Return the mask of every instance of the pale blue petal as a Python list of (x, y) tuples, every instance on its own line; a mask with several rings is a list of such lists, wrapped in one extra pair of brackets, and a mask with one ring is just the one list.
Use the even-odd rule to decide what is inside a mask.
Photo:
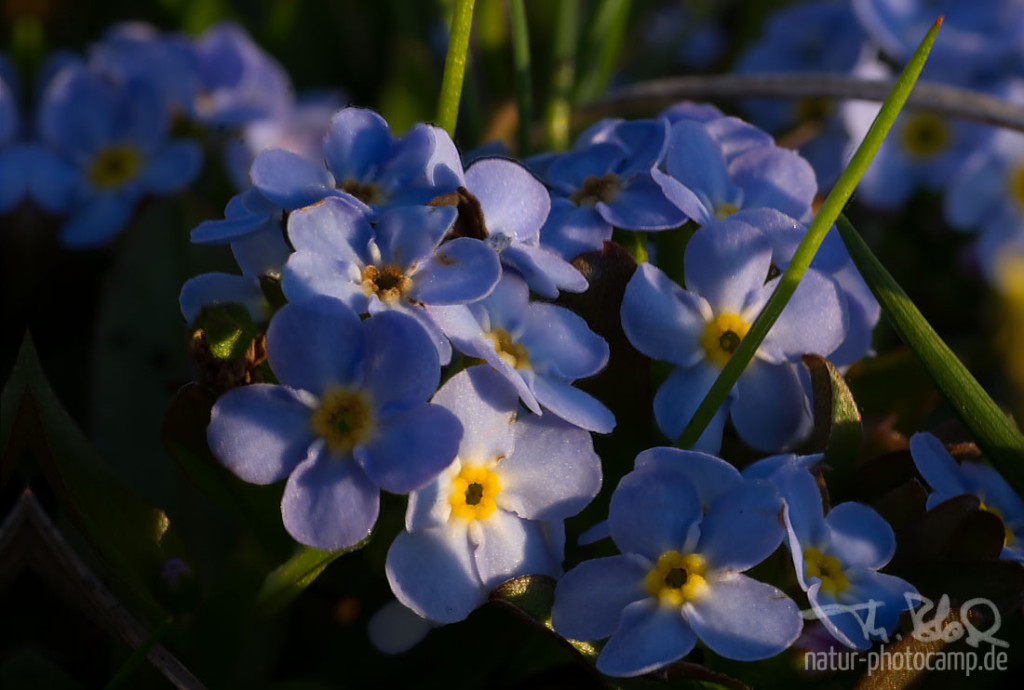
[(995, 469), (982, 463), (967, 461), (960, 467), (964, 474), (980, 487), (979, 496), (988, 506), (996, 508), (1001, 512), (1004, 523), (1010, 526), (1015, 526), (1024, 523), (1024, 501)]
[(440, 377), (440, 369), (436, 350), (428, 335), (418, 322), (407, 315), (393, 311), (378, 313), (363, 323), (366, 340), (366, 351), (364, 388), (370, 393), (376, 410), (381, 414), (387, 414), (392, 410), (404, 410), (423, 402), (436, 390)]
[(207, 433), (207, 439), (212, 453), (230, 470), (245, 481), (258, 484), (269, 484), (287, 477), (300, 462), (304, 461), (315, 438), (309, 426), (309, 421), (312, 411), (307, 402), (287, 387), (268, 384), (254, 384), (229, 390), (219, 398), (213, 407)]
[(324, 451), (313, 454), (299, 465), (288, 479), (282, 499), (282, 516), (285, 528), (296, 541), (321, 550), (330, 551), (354, 546), (368, 537), (376, 521), (379, 509), (379, 490), (350, 456), (344, 457)]
[(710, 135), (703, 124), (687, 120), (680, 120), (673, 125), (670, 131), (668, 148), (665, 155), (665, 163), (668, 174), (687, 188), (702, 196), (715, 206), (725, 203), (734, 203), (739, 194), (739, 189), (731, 179), (720, 146)]
[(485, 589), (492, 590), (505, 581), (514, 577), (533, 574), (555, 577), (560, 574), (560, 563), (555, 561), (549, 547), (541, 522), (525, 520), (503, 510), (497, 510), (487, 519), (479, 522), (480, 540), (474, 553), (474, 559)]
[(743, 571), (757, 565), (777, 549), (785, 535), (782, 512), (783, 502), (774, 486), (762, 480), (746, 480), (713, 502), (707, 510), (701, 523), (701, 532), (696, 551), (706, 558), (708, 567), (715, 570)]
[(489, 460), (505, 456), (507, 462), (515, 447), (513, 424), (518, 410), (518, 393), (503, 376), (486, 366), (478, 365), (464, 370), (454, 376), (439, 389), (432, 399), (432, 403), (445, 407), (455, 414), (464, 429), (459, 449), (459, 457)]
[(618, 163), (626, 156), (627, 152), (621, 145), (610, 142), (601, 142), (580, 150), (570, 151), (559, 156), (551, 162), (546, 171), (546, 177), (549, 184), (566, 195), (570, 195), (579, 189), (588, 177), (600, 177), (611, 172)]
[(756, 449), (768, 452), (779, 450), (796, 441), (805, 419), (809, 414), (807, 395), (792, 364), (773, 365), (754, 358), (737, 381), (730, 409), (733, 424), (742, 439)]
[(328, 166), (338, 181), (342, 182), (348, 180), (364, 181), (373, 177), (382, 161), (389, 153), (391, 146), (391, 133), (386, 121), (374, 111), (362, 108), (348, 107), (335, 114), (331, 121), (330, 128), (324, 140), (324, 157)]
[(639, 554), (654, 562), (666, 551), (683, 549), (693, 528), (703, 516), (703, 508), (695, 487), (684, 475), (668, 469), (651, 468), (635, 470), (623, 477), (612, 496), (609, 507), (609, 524), (613, 540), (622, 552)]
[(942, 443), (934, 436), (928, 433), (915, 433), (910, 440), (910, 450), (917, 469), (928, 484), (943, 500), (967, 493), (975, 493), (977, 487), (968, 479)]
[(556, 632), (567, 638), (586, 641), (601, 639), (610, 636), (617, 629), (624, 608), (634, 602), (649, 598), (643, 579), (652, 565), (635, 556), (625, 555), (607, 557), (584, 561), (564, 575), (556, 585), (551, 615), (552, 624)]
[(297, 210), (289, 214), (287, 224), (288, 236), (295, 250), (320, 253), (327, 257), (344, 260), (362, 266), (372, 263), (371, 244), (374, 238), (374, 232), (364, 213), (343, 197), (329, 197), (316, 203)]
[(636, 175), (610, 202), (598, 202), (594, 207), (604, 220), (613, 226), (631, 230), (660, 230), (680, 227), (688, 217), (677, 206), (668, 199), (660, 186), (654, 182), (649, 173)]
[(721, 495), (742, 483), (742, 478), (738, 470), (726, 461), (704, 452), (666, 447), (656, 447), (641, 452), (635, 459), (634, 469), (659, 468), (679, 472), (688, 478), (697, 490), (705, 510)]
[(300, 250), (292, 254), (284, 265), (282, 275), (282, 291), (289, 301), (294, 302), (320, 295), (328, 295), (340, 300), (357, 313), (367, 313), (369, 298), (361, 283), (361, 273), (357, 264), (334, 258), (328, 255), (304, 250)]
[(550, 377), (538, 376), (533, 381), (531, 388), (536, 399), (544, 409), (577, 426), (598, 433), (610, 433), (615, 427), (615, 418), (612, 412), (602, 403), (592, 396), (564, 381)]
[[(658, 390), (654, 400), (654, 412), (659, 428), (671, 441), (675, 441), (682, 433), (718, 375), (719, 369), (707, 362), (703, 361), (692, 367), (676, 367)], [(728, 400), (719, 409), (698, 440), (694, 445), (694, 449), (714, 453), (719, 450), (725, 423), (728, 415)]]
[(271, 275), (280, 276), (284, 265), (292, 253), (276, 220), (270, 219), (261, 231), (231, 243), (231, 250), (236, 262), (244, 275), (251, 276)]
[(146, 191), (163, 195), (172, 194), (191, 184), (201, 171), (203, 154), (198, 142), (190, 140), (173, 140), (160, 147), (150, 159), (142, 172), (140, 182)]
[(64, 159), (45, 149), (40, 145), (30, 144), (16, 147), (4, 152), (2, 173), (4, 194), (15, 193), (19, 185), (11, 184), (10, 180), (22, 179), (21, 193), (25, 192), (26, 185), (29, 197), (44, 210), (50, 213), (63, 213), (83, 191), (83, 179), (79, 170)]
[(759, 230), (743, 222), (726, 219), (701, 227), (695, 232), (687, 246), (684, 258), (686, 287), (706, 299), (716, 315), (726, 312), (741, 314), (753, 301), (764, 286), (771, 264), (771, 246), (766, 236)]
[(780, 316), (759, 347), (757, 354), (775, 363), (786, 361), (794, 362), (807, 352), (826, 356), (838, 348), (846, 336), (849, 323), (845, 299), (834, 280), (813, 269), (808, 269)]
[(764, 659), (777, 655), (789, 647), (798, 637), (802, 629), (802, 619), (795, 603), (778, 588), (737, 573), (732, 573), (714, 579), (710, 582), (707, 595), (684, 606), (685, 616), (703, 643), (714, 652), (726, 658), (747, 661)]
[(590, 330), (584, 319), (568, 309), (547, 303), (536, 302), (529, 305), (519, 341), (528, 350), (531, 364), (539, 376), (552, 375), (561, 379), (573, 380), (593, 375), (605, 367), (609, 357), (609, 349), (605, 340)]
[(450, 229), (458, 214), (457, 210), (450, 206), (437, 207), (429, 206), (407, 206), (395, 208), (386, 212), (380, 216), (377, 227), (377, 237), (383, 263), (395, 263), (403, 271), (413, 271), (419, 262), (425, 261), (440, 243), (446, 232)]
[(319, 168), (298, 155), (281, 149), (268, 149), (259, 153), (255, 159), (250, 170), (250, 176), (253, 184), (265, 198), (286, 209), (296, 209), (316, 202), (334, 193), (332, 178), (326, 169)]
[(58, 243), (63, 247), (71, 249), (91, 249), (108, 243), (126, 227), (135, 209), (138, 199), (136, 194), (115, 194), (96, 196), (74, 211), (72, 216), (58, 231)]
[(355, 448), (354, 455), (370, 479), (384, 490), (398, 494), (404, 494), (424, 487), (455, 459), (462, 430), (459, 422), (450, 411), (437, 405), (423, 404), (408, 411), (391, 415), (384, 419), (377, 419), (373, 437), (367, 442)]
[(752, 149), (732, 160), (729, 165), (729, 172), (736, 184), (743, 188), (743, 208), (774, 208), (794, 218), (802, 218), (810, 209), (817, 190), (817, 182), (813, 169), (807, 161), (796, 153), (787, 149), (772, 146)]
[(257, 278), (223, 273), (205, 273), (193, 277), (186, 281), (182, 288), (179, 298), (179, 304), (183, 315), (190, 324), (198, 315), (205, 305), (236, 303), (244, 306), (255, 323), (261, 321), (266, 313), (267, 305)]
[(681, 658), (692, 650), (697, 640), (697, 635), (680, 614), (678, 608), (662, 607), (653, 598), (631, 603), (623, 610), (619, 626), (602, 650), (596, 664), (598, 670), (609, 676), (636, 676), (652, 671)]
[(332, 297), (318, 296), (285, 305), (273, 316), (267, 332), (267, 350), (271, 368), (282, 383), (318, 394), (332, 386), (346, 387), (361, 384), (363, 363), (366, 356), (366, 339), (359, 316), (339, 300)]
[(551, 211), (540, 233), (541, 245), (551, 249), (568, 261), (583, 253), (600, 250), (605, 242), (612, 238), (612, 226), (600, 216), (594, 208), (588, 206), (578, 207), (568, 199), (555, 197), (551, 202)]
[(205, 221), (199, 224), (191, 233), (190, 238), (193, 243), (200, 244), (225, 244), (251, 235), (261, 229), (268, 221), (267, 216), (257, 215), (245, 215), (240, 217)]
[(674, 282), (662, 271), (649, 262), (640, 265), (628, 282), (624, 294), (620, 311), (623, 329), (631, 344), (644, 354), (652, 358), (690, 367), (704, 358), (704, 352), (700, 342), (705, 326), (700, 297), (684, 290)]
[[(816, 480), (807, 470), (798, 468), (783, 469), (772, 477), (786, 505), (785, 517), (787, 528), (790, 532), (790, 546), (812, 547), (822, 551), (829, 545), (829, 531), (824, 519), (821, 493)], [(801, 556), (797, 565), (798, 576), (802, 578), (803, 564)]]
[(557, 297), (560, 290), (577, 293), (585, 291), (588, 286), (587, 280), (576, 268), (549, 249), (539, 246), (533, 246), (514, 240), (511, 245), (501, 252), (501, 261), (519, 272), (527, 283), (532, 291), (543, 297), (553, 299)]
[(667, 199), (671, 201), (688, 218), (698, 225), (702, 226), (714, 221), (713, 208), (709, 208), (707, 202), (672, 176), (666, 174), (658, 169), (651, 170), (652, 178), (659, 187)]
[(873, 509), (863, 504), (852, 502), (846, 502), (832, 508), (825, 518), (830, 534), (831, 547), (830, 552), (845, 566), (876, 570), (887, 564), (895, 552), (896, 544), (894, 532), (888, 523)]
[(463, 237), (446, 242), (418, 267), (414, 276), (414, 288), (411, 295), (414, 300), (428, 304), (463, 304), (476, 301), (485, 297), (493, 290), (501, 275), (500, 261), (494, 251), (479, 240)]
[(537, 237), (541, 227), (548, 215), (551, 204), (547, 190), (526, 168), (514, 161), (500, 158), (490, 158), (477, 161), (465, 170), (466, 189), (479, 201), (488, 233), (492, 235), (499, 233), (522, 240), (526, 240)]

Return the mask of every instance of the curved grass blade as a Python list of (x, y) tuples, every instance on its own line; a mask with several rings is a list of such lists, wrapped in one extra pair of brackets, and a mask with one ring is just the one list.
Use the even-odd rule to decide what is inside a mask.
[(548, 149), (555, 151), (561, 151), (568, 148), (570, 135), (570, 97), (575, 77), (578, 36), (577, 32), (579, 9), (579, 0), (559, 0), (557, 14), (552, 62), (551, 92), (545, 111), (545, 129)]
[(454, 138), (466, 65), (469, 40), (473, 18), (474, 0), (456, 0), (453, 14), (449, 46), (446, 57), (436, 122)]
[(350, 548), (328, 552), (305, 546), (298, 547), (294, 555), (267, 575), (255, 602), (255, 611), (258, 617), (269, 617), (284, 607), (311, 585), (329, 564), (343, 554), (357, 550), (366, 544), (371, 537)]
[(837, 218), (878, 150), (907, 99), (923, 67), (942, 21), (941, 15), (932, 26), (904, 69), (860, 145), (821, 207), (795, 252), (773, 293), (707, 394), (676, 443), (678, 447), (689, 448), (698, 440), (709, 422), (720, 407), (793, 294), (826, 234)]
[(1019, 494), (1024, 495), (1024, 438), (1008, 418), (927, 322), (903, 290), (877, 259), (845, 217), (840, 216), (838, 223), (839, 232), (857, 268), (881, 305), (883, 312), (905, 344), (915, 353), (939, 391), (994, 466)]
[(528, 26), (524, 0), (510, 0), (511, 27), (515, 72), (517, 107), (518, 105), (517, 145), (519, 158), (530, 155), (530, 132), (533, 115), (532, 94), (531, 63)]

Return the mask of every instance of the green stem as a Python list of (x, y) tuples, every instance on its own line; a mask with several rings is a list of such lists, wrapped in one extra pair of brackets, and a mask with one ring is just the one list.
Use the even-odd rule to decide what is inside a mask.
[(689, 448), (697, 441), (756, 352), (759, 346), (791, 298), (825, 236), (838, 217), (883, 141), (908, 97), (924, 65), (942, 21), (941, 16), (933, 25), (907, 64), (850, 162), (827, 197), (796, 250), (792, 259), (764, 307), (721, 372), (676, 443), (678, 447)]
[(946, 401), (991, 462), (1018, 493), (1024, 495), (1024, 438), (1008, 418), (924, 318), (909, 297), (874, 255), (847, 219), (841, 215), (837, 223), (839, 232), (858, 270), (882, 307), (883, 311), (901, 339), (915, 354)]
[(575, 102), (587, 102), (597, 98), (604, 93), (615, 69), (628, 24), (628, 18), (631, 4), (630, 0), (604, 0), (597, 9), (587, 34), (583, 52), (583, 68), (575, 94)]
[(518, 155), (523, 158), (530, 154), (530, 127), (532, 120), (532, 98), (531, 65), (528, 28), (524, 0), (510, 0), (511, 25), (518, 111), (517, 137), (518, 141)]
[(571, 107), (570, 100), (576, 70), (577, 32), (579, 9), (579, 0), (559, 0), (553, 58), (551, 92), (545, 115), (545, 125), (548, 147), (554, 151), (561, 151), (569, 148)]
[(465, 71), (468, 48), (473, 16), (474, 0), (456, 0), (453, 15), (448, 52), (446, 57), (440, 97), (438, 106), (437, 123), (454, 138)]

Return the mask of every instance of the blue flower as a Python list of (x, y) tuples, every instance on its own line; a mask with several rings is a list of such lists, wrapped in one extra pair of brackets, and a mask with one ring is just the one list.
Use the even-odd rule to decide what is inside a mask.
[(551, 621), (556, 632), (571, 639), (594, 640), (610, 636), (597, 661), (597, 669), (612, 676), (632, 676), (649, 672), (686, 656), (699, 639), (716, 654), (741, 661), (772, 657), (789, 647), (799, 634), (803, 623), (796, 605), (781, 590), (741, 574), (770, 555), (782, 541), (783, 529), (779, 518), (783, 504), (773, 485), (761, 480), (745, 480), (735, 468), (716, 457), (693, 451), (656, 447), (637, 456), (635, 469), (622, 479), (611, 498), (608, 522), (612, 538), (622, 554), (583, 562), (558, 581)]
[(229, 390), (214, 405), (207, 436), (212, 453), (242, 480), (264, 485), (288, 478), (281, 503), (284, 526), (297, 541), (324, 550), (351, 547), (367, 537), (377, 518), (380, 490), (403, 494), (423, 487), (454, 460), (462, 430), (459, 421), (449, 410), (425, 402), (437, 387), (440, 371), (435, 349), (416, 321), (395, 312), (380, 314), (364, 322), (351, 309), (332, 297), (317, 297), (284, 306), (272, 320), (267, 333), (267, 354), (272, 369), (283, 385), (255, 384)]
[(551, 189), (551, 212), (541, 232), (542, 244), (556, 251), (567, 260), (583, 252), (598, 250), (610, 239), (613, 226), (629, 230), (661, 230), (679, 227), (686, 219), (653, 181), (651, 172), (665, 149), (668, 122), (662, 119), (633, 121), (603, 120), (582, 134), (574, 149), (547, 162), (544, 173), (545, 180)]
[(702, 123), (689, 119), (681, 119), (672, 125), (663, 159), (665, 171), (657, 168), (651, 174), (664, 193), (690, 220), (701, 226), (725, 218), (742, 209), (773, 208), (799, 220), (809, 219), (811, 212), (811, 204), (817, 191), (815, 174), (809, 163), (793, 151), (772, 145), (766, 133), (751, 133), (754, 128), (733, 118), (727, 118), (727, 123), (714, 120)]
[(42, 141), (57, 155), (45, 161), (38, 161), (32, 172), (35, 197), (53, 199), (53, 208), (67, 206), (72, 216), (60, 230), (58, 241), (66, 247), (86, 248), (105, 244), (126, 225), (137, 203), (146, 193), (171, 194), (189, 184), (200, 171), (201, 152), (196, 142), (183, 140), (166, 141), (169, 125), (168, 113), (160, 96), (151, 86), (141, 82), (130, 82), (121, 87), (114, 86), (78, 64), (61, 69), (50, 82), (40, 105), (39, 124)]
[[(629, 341), (645, 355), (677, 365), (655, 395), (654, 410), (659, 427), (671, 440), (679, 436), (775, 287), (778, 278), (768, 279), (772, 263), (772, 245), (765, 233), (740, 220), (727, 219), (698, 229), (688, 244), (684, 259), (686, 291), (672, 281), (659, 269), (647, 262), (639, 267), (627, 285), (621, 308), (622, 327)], [(806, 429), (810, 419), (806, 395), (795, 366), (803, 354), (811, 352), (826, 356), (842, 344), (847, 332), (847, 307), (835, 282), (811, 268), (724, 403), (698, 441), (697, 448), (713, 451), (718, 449), (727, 414), (743, 440), (757, 449), (776, 450), (795, 441)]]
[(389, 550), (385, 572), (398, 600), (424, 618), (443, 623), (459, 621), (484, 602), (488, 592), (510, 578), (526, 574), (559, 575), (564, 538), (561, 520), (579, 512), (594, 498), (601, 486), (601, 464), (588, 433), (554, 418), (519, 413), (518, 394), (502, 377), (486, 367), (473, 367), (457, 374), (438, 391), (432, 402), (454, 412), (464, 429), (456, 460), (428, 486), (410, 495), (405, 531), (399, 534)]
[(496, 255), (479, 240), (465, 237), (441, 243), (458, 215), (452, 207), (411, 206), (394, 208), (381, 214), (375, 229), (360, 211), (343, 199), (328, 198), (317, 204), (292, 213), (288, 220), (288, 236), (296, 250), (285, 265), (282, 284), (285, 295), (292, 301), (314, 294), (327, 294), (339, 298), (358, 313), (376, 314), (386, 310), (397, 310), (414, 317), (423, 327), (435, 344), (442, 364), (449, 361), (452, 349), (425, 306), (460, 304), (476, 301), (490, 293), (500, 278), (501, 268)]
[(835, 506), (824, 516), (820, 491), (816, 479), (805, 469), (791, 465), (778, 471), (772, 478), (786, 502), (785, 519), (789, 546), (800, 586), (806, 593), (815, 615), (837, 640), (849, 647), (866, 650), (876, 640), (888, 641), (898, 622), (900, 613), (918, 600), (916, 588), (900, 578), (877, 572), (889, 562), (895, 552), (896, 542), (892, 528), (876, 511), (860, 503), (848, 502)]
[(911, 437), (910, 448), (915, 465), (932, 490), (927, 499), (927, 505), (929, 509), (952, 498), (963, 495), (973, 495), (978, 497), (981, 509), (991, 512), (1003, 521), (1005, 533), (1004, 545), (1000, 558), (1024, 562), (1024, 501), (992, 467), (978, 462), (965, 461), (958, 465), (943, 445), (934, 435), (918, 432)]
[(591, 331), (581, 317), (565, 308), (546, 303), (530, 302), (528, 289), (522, 278), (511, 272), (505, 272), (491, 294), (479, 302), (467, 305), (428, 308), (429, 312), (457, 349), (467, 356), (483, 359), (510, 382), (518, 392), (524, 404), (534, 413), (541, 414), (541, 408), (582, 428), (603, 433), (609, 433), (615, 426), (614, 416), (602, 403), (572, 385), (573, 381), (596, 374), (606, 365), (609, 355), (608, 343)]

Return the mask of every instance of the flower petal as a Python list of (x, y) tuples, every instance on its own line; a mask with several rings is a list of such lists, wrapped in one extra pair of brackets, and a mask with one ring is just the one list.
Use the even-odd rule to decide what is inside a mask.
[(324, 450), (323, 444), (319, 444), (320, 452), (312, 452), (309, 458), (300, 463), (288, 479), (282, 499), (282, 516), (286, 530), (300, 543), (322, 550), (330, 551), (354, 546), (368, 537), (377, 519), (379, 508), (379, 490), (351, 457), (336, 456)]
[(686, 287), (706, 299), (716, 315), (726, 312), (741, 314), (759, 294), (766, 280), (771, 264), (771, 245), (763, 232), (743, 222), (727, 219), (700, 227), (694, 234), (686, 248), (684, 263)]
[[(785, 361), (795, 361), (805, 353), (813, 353), (826, 356), (838, 348), (846, 337), (849, 321), (845, 300), (834, 280), (813, 269), (809, 268), (776, 322), (758, 349), (758, 355), (774, 363)], [(776, 287), (774, 283), (764, 286), (765, 292), (769, 294)]]
[(474, 553), (475, 562), (485, 588), (491, 590), (511, 578), (529, 574), (546, 575), (556, 578), (560, 573), (560, 562), (556, 562), (540, 522), (522, 519), (509, 512), (498, 509), (488, 518), (477, 523), (480, 528), (480, 541)]
[(462, 425), (463, 431), (458, 453), (461, 458), (478, 458), (487, 461), (497, 458), (511, 455), (515, 447), (514, 424), (519, 407), (517, 391), (500, 375), (488, 366), (478, 365), (466, 369), (449, 379), (432, 398), (432, 402), (453, 412)]
[(787, 363), (776, 365), (767, 363), (754, 358), (739, 378), (730, 408), (733, 424), (742, 439), (756, 449), (769, 452), (778, 450), (796, 441), (810, 415), (806, 394), (793, 365)]
[(593, 332), (583, 318), (568, 309), (547, 303), (535, 302), (528, 306), (519, 342), (528, 349), (531, 364), (539, 375), (552, 375), (569, 381), (590, 376), (601, 370), (608, 362), (609, 348), (605, 340)]
[(613, 226), (629, 230), (660, 230), (680, 227), (688, 218), (677, 206), (668, 199), (660, 186), (654, 182), (650, 174), (646, 173), (635, 176), (610, 202), (598, 202), (595, 208), (604, 220)]
[(704, 326), (704, 319), (701, 312), (701, 297), (682, 289), (657, 267), (649, 263), (642, 263), (627, 283), (620, 311), (623, 329), (631, 344), (643, 353), (652, 358), (691, 367), (705, 356), (700, 341)]
[[(705, 396), (718, 376), (719, 370), (708, 362), (702, 361), (691, 367), (676, 367), (655, 394), (654, 411), (659, 428), (672, 441), (678, 438), (693, 416)], [(727, 401), (719, 409), (693, 447), (697, 450), (713, 453), (719, 451), (728, 409)]]
[(846, 502), (832, 508), (824, 518), (830, 532), (831, 552), (846, 566), (865, 568), (874, 570), (883, 567), (893, 556), (896, 546), (895, 536), (892, 527), (873, 509), (863, 504), (852, 502)]
[(745, 480), (710, 504), (701, 522), (701, 532), (696, 551), (706, 558), (708, 567), (715, 570), (743, 571), (756, 565), (773, 553), (780, 544), (785, 534), (782, 515), (783, 502), (774, 486), (762, 480)]
[(596, 663), (597, 669), (606, 675), (617, 676), (634, 676), (649, 672), (681, 658), (692, 650), (697, 640), (697, 635), (680, 614), (678, 608), (661, 607), (655, 600), (649, 598), (629, 605), (623, 610), (618, 628), (603, 648)]
[(609, 526), (613, 540), (622, 552), (639, 554), (654, 562), (666, 551), (683, 549), (693, 529), (703, 515), (701, 501), (693, 484), (683, 475), (673, 470), (658, 468), (644, 468), (625, 475), (612, 495), (609, 507)]
[(588, 641), (607, 637), (614, 633), (618, 626), (624, 608), (632, 603), (650, 597), (643, 582), (650, 566), (637, 557), (629, 555), (617, 555), (584, 561), (564, 575), (556, 585), (551, 615), (552, 624), (557, 633), (567, 638)]
[(357, 264), (347, 261), (333, 258), (328, 255), (304, 250), (300, 250), (290, 255), (283, 268), (282, 275), (282, 291), (289, 301), (296, 302), (319, 295), (337, 298), (356, 313), (364, 313), (368, 310), (369, 298), (360, 281), (361, 276)]
[(364, 108), (348, 107), (335, 114), (331, 121), (329, 130), (324, 140), (324, 157), (328, 166), (337, 179), (342, 182), (348, 180), (364, 181), (372, 175), (391, 149), (391, 134), (387, 122), (376, 112)]
[(432, 206), (407, 206), (391, 209), (380, 216), (377, 227), (377, 237), (383, 262), (395, 264), (405, 272), (412, 272), (418, 263), (426, 261), (455, 221), (457, 214), (456, 208), (449, 206), (438, 207)]
[(96, 196), (75, 210), (72, 215), (59, 230), (58, 243), (63, 247), (73, 249), (87, 249), (97, 247), (107, 243), (125, 228), (132, 216), (138, 201), (138, 196), (133, 193), (119, 193)]
[(550, 197), (544, 186), (523, 166), (511, 160), (499, 158), (487, 158), (474, 163), (465, 170), (466, 187), (479, 201), (489, 235), (500, 233), (522, 240), (535, 238), (548, 215), (551, 204)]
[(438, 405), (422, 404), (410, 410), (377, 421), (376, 434), (368, 443), (355, 447), (355, 456), (371, 480), (383, 489), (392, 493), (403, 494), (424, 487), (455, 459), (461, 434), (461, 424), (450, 411)]
[(203, 154), (197, 141), (179, 139), (170, 141), (159, 148), (148, 162), (141, 175), (140, 181), (147, 192), (163, 195), (172, 194), (191, 184), (201, 171)]
[(564, 381), (548, 377), (537, 376), (533, 381), (532, 391), (541, 406), (563, 419), (584, 429), (598, 433), (610, 433), (615, 427), (615, 418), (612, 412), (602, 403), (592, 396)]
[(699, 451), (685, 450), (669, 447), (656, 447), (641, 452), (635, 459), (634, 469), (650, 468), (663, 468), (678, 472), (686, 476), (693, 484), (705, 510), (719, 497), (742, 483), (742, 476), (731, 464), (715, 456)]
[(729, 165), (729, 173), (737, 185), (743, 189), (743, 208), (756, 208), (763, 207), (774, 208), (794, 218), (800, 219), (806, 215), (817, 192), (817, 181), (813, 169), (807, 161), (795, 152), (777, 146), (752, 148), (732, 160)]
[(280, 149), (266, 149), (257, 155), (250, 170), (250, 175), (253, 184), (265, 198), (286, 209), (291, 210), (312, 204), (334, 193), (332, 178), (326, 169), (318, 168), (297, 154)]
[(362, 266), (372, 262), (370, 248), (374, 238), (374, 232), (362, 210), (349, 203), (344, 197), (328, 197), (308, 206), (296, 210), (289, 214), (287, 224), (288, 237), (296, 251), (306, 251), (318, 253), (331, 258), (343, 260)]
[(463, 304), (477, 301), (487, 296), (498, 282), (501, 275), (501, 265), (495, 252), (479, 240), (465, 237), (453, 239), (440, 247), (415, 272), (413, 296), (415, 300), (427, 304)]
[(557, 297), (559, 290), (577, 293), (585, 291), (589, 285), (586, 278), (573, 266), (547, 247), (533, 246), (515, 240), (500, 254), (502, 263), (519, 272), (532, 290), (540, 296), (553, 299)]
[(974, 493), (975, 489), (942, 443), (930, 433), (915, 433), (910, 440), (910, 450), (917, 469), (928, 484), (943, 500), (966, 493)]

